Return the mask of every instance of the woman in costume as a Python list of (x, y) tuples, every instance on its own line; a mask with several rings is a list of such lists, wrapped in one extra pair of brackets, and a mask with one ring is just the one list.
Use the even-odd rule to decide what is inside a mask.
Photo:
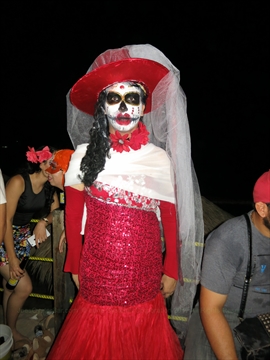
[[(28, 161), (25, 168), (20, 170), (18, 174), (10, 178), (6, 186), (7, 214), (7, 229), (4, 237), (4, 241), (0, 247), (0, 272), (3, 277), (3, 286), (4, 290), (3, 299), (3, 304), (4, 318), (7, 325), (11, 328), (14, 340), (14, 350), (31, 342), (25, 336), (17, 331), (16, 326), (17, 320), (21, 309), (24, 303), (32, 291), (32, 283), (30, 278), (26, 271), (21, 269), (19, 265), (22, 259), (29, 256), (31, 247), (27, 240), (31, 235), (30, 222), (35, 213), (43, 210), (45, 217), (41, 218), (36, 225), (33, 232), (36, 238), (36, 246), (39, 247), (41, 243), (45, 241), (47, 237), (46, 232), (46, 226), (52, 222), (52, 211), (60, 206), (57, 195), (54, 188), (48, 183), (47, 178), (46, 169), (49, 165), (48, 161), (52, 156), (54, 149), (47, 146), (36, 151), (32, 148), (26, 153)], [(20, 280), (14, 290), (8, 290), (5, 285), (10, 278)]]
[[(76, 150), (71, 159), (65, 182), (66, 198), (66, 218), (67, 252), (65, 271), (71, 272), (79, 290), (78, 294), (47, 358), (51, 360), (64, 359), (181, 359), (183, 355), (179, 340), (169, 321), (164, 299), (174, 293), (171, 312), (188, 321), (198, 281), (202, 247), (194, 244), (203, 242), (203, 227), (200, 194), (190, 155), (190, 143), (184, 95), (179, 85), (179, 72), (159, 50), (149, 45), (131, 45), (119, 49), (109, 50), (99, 56), (90, 67), (89, 72), (76, 83), (68, 94), (68, 130)], [(162, 265), (161, 226), (165, 241), (165, 259)], [(175, 328), (180, 338), (185, 332), (185, 327), (178, 324)], [(84, 235), (84, 245), (81, 236), (81, 222)], [(187, 276), (187, 287), (184, 280)]]
[(64, 191), (64, 184), (65, 174), (66, 174), (71, 156), (74, 152), (74, 150), (68, 149), (62, 149), (57, 151), (56, 151), (49, 163), (51, 165), (45, 170), (48, 174), (48, 180), (51, 185), (60, 189)]

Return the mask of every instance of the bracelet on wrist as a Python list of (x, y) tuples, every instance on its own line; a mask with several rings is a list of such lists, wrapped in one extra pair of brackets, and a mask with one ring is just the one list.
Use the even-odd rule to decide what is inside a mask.
[(45, 216), (44, 218), (40, 219), (46, 222), (48, 225), (49, 221)]

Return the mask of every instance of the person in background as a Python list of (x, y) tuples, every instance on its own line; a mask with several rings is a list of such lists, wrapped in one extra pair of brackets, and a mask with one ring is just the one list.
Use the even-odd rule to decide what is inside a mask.
[(6, 229), (6, 197), (4, 181), (1, 169), (0, 170), (0, 242), (2, 242), (4, 238), (4, 236)]
[[(46, 227), (52, 223), (53, 210), (59, 208), (59, 201), (54, 187), (48, 182), (46, 170), (49, 165), (49, 160), (56, 149), (45, 146), (37, 150), (29, 147), (29, 151), (26, 152), (27, 160), (26, 166), (16, 175), (12, 176), (8, 181), (6, 185), (7, 214), (6, 219), (6, 233), (0, 247), (0, 272), (3, 277), (3, 286), (4, 290), (3, 299), (3, 304), (4, 318), (7, 325), (11, 328), (14, 340), (14, 350), (26, 344), (30, 341), (16, 329), (16, 325), (20, 310), (28, 297), (32, 290), (32, 283), (27, 271), (21, 269), (20, 266), (21, 259), (30, 255), (31, 245), (26, 241), (31, 235), (30, 222), (36, 212), (43, 210), (45, 216), (40, 218), (33, 231), (35, 238), (37, 248), (47, 239), (46, 231)], [(8, 290), (5, 285), (10, 278), (20, 280), (14, 290)]]
[[(56, 152), (53, 157), (50, 161), (50, 166), (45, 170), (48, 174), (48, 180), (52, 186), (59, 188), (60, 190), (64, 191), (64, 187), (65, 173), (67, 172), (71, 156), (74, 152), (74, 150), (66, 149), (61, 149)], [(59, 252), (62, 253), (64, 249), (64, 244), (66, 243), (65, 230), (64, 228), (63, 230), (59, 240)]]
[[(232, 360), (241, 359), (240, 344), (234, 335), (233, 328), (239, 324), (238, 314), (241, 302), (242, 292), (249, 256), (249, 247), (247, 225), (243, 215), (228, 220), (211, 233), (207, 238), (202, 267), (201, 286), (199, 305), (195, 308), (191, 318), (186, 340), (185, 355), (184, 360), (201, 360), (228, 359)], [(270, 312), (270, 181), (270, 170), (261, 175), (256, 182), (253, 191), (254, 209), (248, 213), (251, 221), (252, 231), (253, 275), (249, 287), (244, 317), (253, 317), (260, 314)]]
[[(203, 227), (200, 194), (190, 155), (190, 146), (185, 97), (179, 85), (179, 72), (161, 51), (150, 45), (133, 45), (106, 51), (95, 60), (88, 73), (75, 84), (68, 95), (68, 126), (73, 144), (77, 148), (72, 157), (65, 177), (67, 256), (64, 270), (77, 277), (79, 290), (65, 321), (47, 357), (48, 360), (67, 359), (182, 359), (183, 353), (178, 339), (169, 322), (164, 299), (173, 294), (181, 313), (187, 316), (192, 306), (200, 264), (202, 247), (195, 248), (196, 241), (203, 243)], [(162, 223), (166, 247), (163, 267), (160, 223)], [(84, 242), (82, 246), (81, 225), (83, 219)], [(85, 204), (88, 212), (83, 212)], [(182, 280), (187, 277), (187, 284)]]
[(64, 187), (65, 173), (67, 172), (71, 156), (74, 152), (74, 150), (68, 149), (63, 149), (56, 151), (49, 163), (51, 165), (45, 170), (48, 174), (48, 180), (52, 186), (59, 188), (59, 189), (64, 191)]

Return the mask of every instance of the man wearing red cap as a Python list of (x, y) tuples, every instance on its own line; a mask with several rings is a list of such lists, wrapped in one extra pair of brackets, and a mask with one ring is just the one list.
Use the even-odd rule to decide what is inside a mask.
[[(202, 268), (200, 302), (200, 310), (196, 307), (191, 318), (186, 342), (185, 359), (200, 360), (229, 359), (233, 360), (241, 359), (241, 346), (234, 334), (233, 330), (239, 323), (238, 315), (249, 256), (249, 244), (247, 226), (244, 216), (239, 216), (225, 222), (209, 235), (206, 242)], [(251, 221), (252, 237), (252, 281), (250, 282), (244, 314), (244, 318), (251, 317), (261, 314), (270, 312), (270, 192), (270, 170), (261, 175), (255, 184), (253, 191), (254, 210), (248, 213)]]

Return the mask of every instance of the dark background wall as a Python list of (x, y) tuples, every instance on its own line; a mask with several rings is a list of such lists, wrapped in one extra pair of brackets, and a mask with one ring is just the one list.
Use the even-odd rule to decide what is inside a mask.
[(167, 1), (161, 5), (157, 2), (143, 2), (135, 3), (103, 1), (97, 4), (89, 1), (73, 2), (48, 2), (30, 3), (3, 1), (0, 6), (1, 18), (1, 52), (2, 56), (1, 77), (1, 144), (0, 165), (3, 172), (10, 175), (25, 156), (27, 146), (54, 145), (60, 148), (72, 148), (66, 129), (66, 95), (71, 86), (83, 75), (96, 57), (105, 50), (131, 44), (152, 44), (161, 50), (181, 72), (181, 85), (186, 93), (192, 145), (192, 155), (202, 193), (206, 198), (232, 202), (251, 201), (253, 183), (263, 172), (269, 170), (269, 114), (268, 109), (269, 93), (269, 19), (266, 2), (251, 1), (247, 2), (220, 1), (216, 3), (205, 1)]

